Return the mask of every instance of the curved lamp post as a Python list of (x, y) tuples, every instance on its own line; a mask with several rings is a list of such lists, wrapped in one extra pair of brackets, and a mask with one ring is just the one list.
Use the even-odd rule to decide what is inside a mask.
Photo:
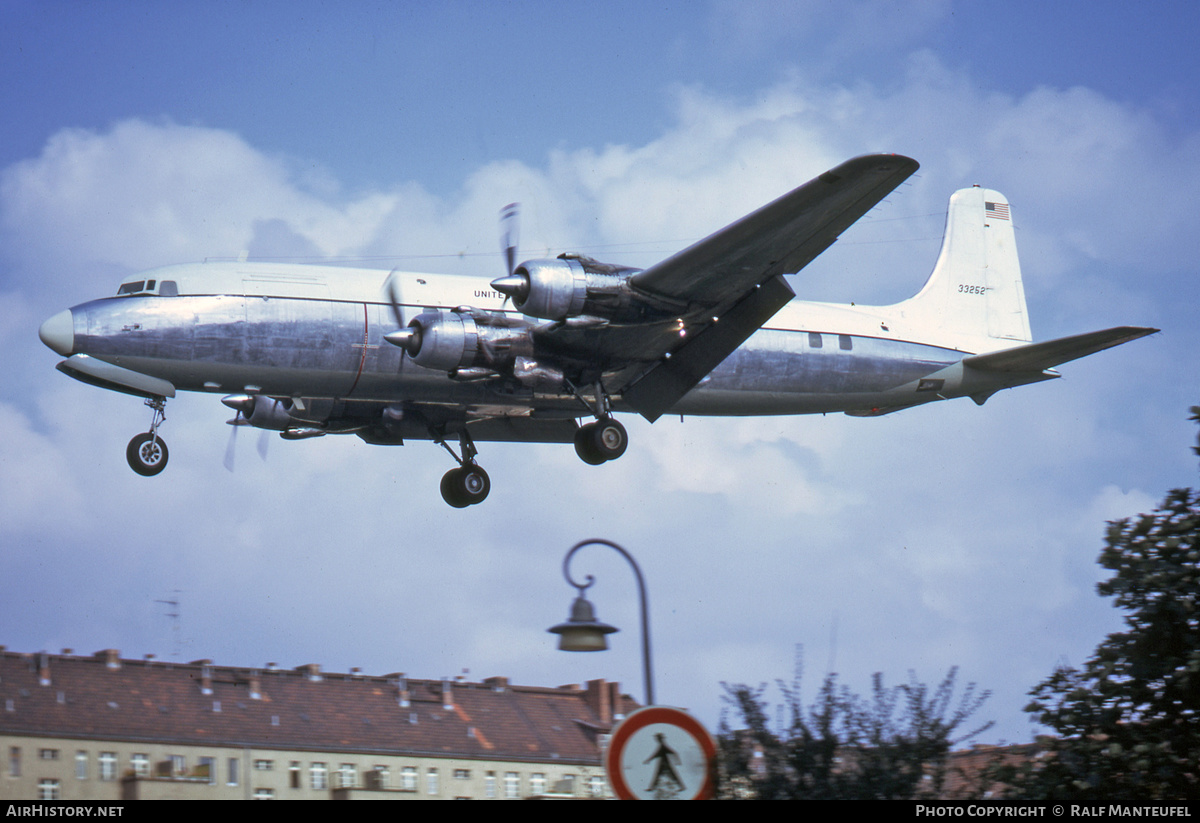
[(572, 604), (570, 615), (566, 622), (557, 625), (547, 631), (560, 635), (559, 649), (570, 651), (602, 651), (607, 649), (606, 635), (619, 630), (596, 619), (594, 605), (585, 598), (585, 590), (595, 583), (593, 575), (587, 575), (585, 584), (578, 583), (570, 576), (569, 565), (575, 553), (585, 546), (596, 544), (608, 546), (622, 555), (632, 566), (638, 585), (641, 611), (643, 663), (647, 706), (655, 705), (651, 665), (647, 596), (644, 580), (638, 564), (626, 550), (614, 542), (602, 539), (592, 539), (579, 542), (567, 552), (563, 562), (563, 574), (568, 583), (579, 591)]

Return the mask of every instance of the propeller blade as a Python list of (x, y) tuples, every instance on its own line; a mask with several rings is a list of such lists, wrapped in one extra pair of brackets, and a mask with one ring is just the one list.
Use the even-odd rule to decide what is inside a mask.
[(399, 303), (399, 297), (396, 289), (395, 280), (395, 274), (398, 269), (394, 269), (387, 279), (387, 293), (389, 302), (397, 327), (402, 329), (406, 326), (403, 321)]
[(265, 429), (260, 434), (259, 440), (257, 446), (258, 453), (262, 461), (265, 462), (267, 458), (270, 431)]
[(240, 410), (232, 421), (228, 421), (232, 427), (230, 437), (227, 446), (223, 463), (226, 470), (232, 473), (234, 472), (237, 434), (241, 421), (240, 417), (241, 413)]
[(502, 209), (501, 216), (502, 243), (501, 247), (504, 254), (507, 274), (511, 276), (515, 268), (515, 262), (518, 249), (518, 230), (519, 204), (514, 202), (509, 204)]

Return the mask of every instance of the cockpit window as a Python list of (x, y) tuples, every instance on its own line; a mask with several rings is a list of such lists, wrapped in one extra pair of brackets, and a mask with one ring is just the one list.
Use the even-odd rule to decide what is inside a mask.
[(121, 284), (118, 290), (118, 296), (124, 296), (143, 295), (178, 296), (178, 288), (175, 280), (157, 281), (152, 279), (135, 281)]

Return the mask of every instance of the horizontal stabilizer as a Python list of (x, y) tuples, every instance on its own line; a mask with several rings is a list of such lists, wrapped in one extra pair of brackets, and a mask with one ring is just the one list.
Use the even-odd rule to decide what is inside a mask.
[(1160, 329), (1141, 327), (1117, 327), (1109, 329), (1072, 336), (964, 358), (963, 365), (981, 371), (1004, 372), (1039, 372), (1076, 359), (1158, 332)]

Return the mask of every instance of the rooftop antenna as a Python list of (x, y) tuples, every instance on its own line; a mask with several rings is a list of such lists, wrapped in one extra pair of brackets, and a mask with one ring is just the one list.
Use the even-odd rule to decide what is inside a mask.
[(168, 605), (171, 610), (164, 615), (172, 619), (173, 648), (172, 656), (177, 662), (181, 657), (181, 601), (177, 598), (181, 591), (177, 589), (172, 592), (176, 597), (172, 599), (157, 599), (153, 602)]

